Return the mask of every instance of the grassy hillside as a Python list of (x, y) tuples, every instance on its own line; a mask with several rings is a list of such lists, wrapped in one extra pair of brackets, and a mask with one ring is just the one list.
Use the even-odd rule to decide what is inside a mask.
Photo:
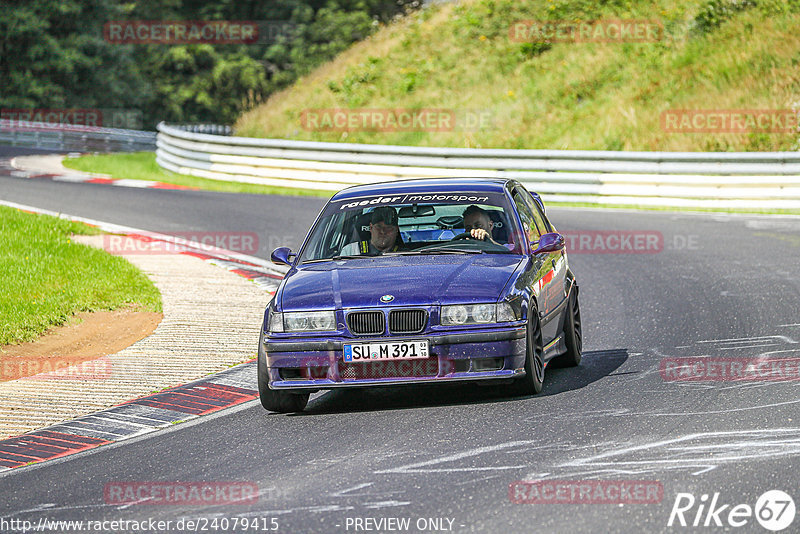
[[(800, 103), (800, 0), (607, 0), (463, 0), (458, 3), (431, 7), (381, 30), (243, 116), (235, 126), (239, 135), (312, 140), (440, 146), (632, 150), (786, 150), (798, 148), (798, 133), (670, 133), (661, 128), (661, 113), (673, 109), (797, 110)], [(452, 109), (457, 119), (471, 112), (489, 120), (480, 128), (459, 127), (448, 131), (315, 131), (302, 121), (303, 111), (335, 108), (402, 109)], [(664, 27), (663, 37), (649, 42), (518, 42), (509, 37), (514, 21), (591, 21), (612, 19), (655, 20)]]

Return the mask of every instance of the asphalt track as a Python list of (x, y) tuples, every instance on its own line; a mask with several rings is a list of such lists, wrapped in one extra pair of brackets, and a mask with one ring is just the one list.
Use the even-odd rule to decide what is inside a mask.
[[(678, 493), (692, 494), (698, 502), (683, 515), (691, 525), (703, 495), (719, 493), (717, 506), (730, 504), (718, 517), (728, 532), (766, 532), (752, 515), (741, 528), (728, 527), (728, 513), (737, 503), (753, 506), (766, 490), (781, 489), (800, 502), (800, 399), (797, 380), (669, 381), (658, 369), (673, 357), (753, 358), (765, 354), (788, 360), (800, 356), (800, 219), (563, 209), (550, 209), (549, 216), (561, 232), (624, 231), (660, 233), (662, 247), (642, 253), (571, 253), (568, 260), (580, 283), (585, 340), (583, 364), (575, 369), (548, 369), (542, 394), (525, 398), (506, 398), (501, 390), (471, 386), (440, 388), (397, 388), (360, 392), (339, 391), (315, 395), (302, 415), (269, 415), (255, 402), (144, 437), (65, 458), (0, 474), (0, 520), (171, 520), (173, 533), (178, 519), (225, 518), (228, 524), (205, 524), (208, 532), (233, 532), (234, 518), (260, 519), (259, 527), (279, 525), (279, 532), (621, 532), (724, 531), (722, 527), (667, 527)], [(193, 230), (257, 232), (260, 257), (280, 243), (296, 247), (324, 201), (317, 198), (292, 198), (185, 191), (144, 190), (2, 177), (0, 199), (160, 232)], [(662, 501), (648, 504), (517, 504), (510, 501), (509, 485), (518, 480), (649, 480), (664, 487)], [(106, 504), (105, 484), (128, 481), (234, 481), (255, 483), (261, 492), (257, 504), (193, 505)], [(408, 529), (392, 523), (363, 522), (367, 519), (410, 518)], [(785, 532), (797, 531), (800, 517)]]

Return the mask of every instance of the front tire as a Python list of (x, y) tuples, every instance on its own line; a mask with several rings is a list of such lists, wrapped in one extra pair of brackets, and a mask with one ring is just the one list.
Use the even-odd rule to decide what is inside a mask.
[(269, 411), (281, 413), (291, 413), (302, 412), (306, 406), (310, 395), (309, 393), (291, 393), (284, 391), (275, 391), (269, 388), (269, 380), (266, 363), (266, 357), (263, 346), (263, 339), (264, 335), (262, 330), (260, 335), (259, 344), (257, 365), (258, 387), (260, 400), (262, 407)]
[(512, 385), (511, 392), (514, 396), (533, 395), (540, 393), (543, 387), (544, 373), (544, 352), (540, 319), (537, 306), (532, 301), (528, 311), (528, 320), (526, 340), (526, 347), (525, 376), (516, 378)]

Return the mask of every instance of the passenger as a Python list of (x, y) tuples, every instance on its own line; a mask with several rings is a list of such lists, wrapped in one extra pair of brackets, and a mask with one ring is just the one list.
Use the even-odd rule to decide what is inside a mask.
[(346, 245), (341, 252), (342, 256), (363, 255), (377, 255), (382, 253), (399, 251), (405, 248), (399, 231), (397, 210), (390, 206), (382, 206), (374, 209), (371, 213), (369, 231), (370, 229), (370, 241), (364, 240)]

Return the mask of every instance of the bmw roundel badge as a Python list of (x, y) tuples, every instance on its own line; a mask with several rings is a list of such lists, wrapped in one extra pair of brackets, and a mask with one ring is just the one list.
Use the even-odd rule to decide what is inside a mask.
[(380, 296), (380, 301), (384, 303), (388, 303), (394, 300), (394, 296), (390, 294), (388, 294), (381, 297)]

